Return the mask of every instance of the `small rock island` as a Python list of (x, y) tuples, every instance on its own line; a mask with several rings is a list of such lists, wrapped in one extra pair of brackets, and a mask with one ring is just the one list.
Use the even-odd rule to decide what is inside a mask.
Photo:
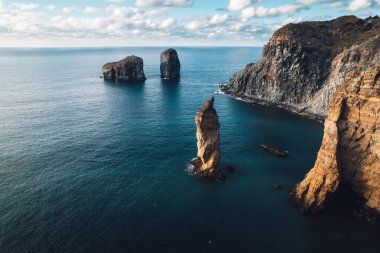
[(197, 139), (197, 149), (198, 147), (197, 157), (190, 162), (194, 167), (193, 171), (195, 175), (203, 177), (211, 178), (219, 180), (224, 180), (225, 176), (220, 170), (220, 159), (221, 155), (219, 147), (219, 132), (220, 126), (217, 113), (213, 106), (214, 102), (214, 97), (206, 101), (201, 109), (197, 113), (195, 118), (195, 122), (197, 129), (196, 135)]
[(160, 58), (160, 64), (161, 78), (167, 80), (178, 80), (180, 77), (181, 64), (176, 50), (172, 48), (170, 48), (161, 53)]
[(105, 80), (117, 80), (126, 81), (139, 82), (147, 80), (144, 73), (143, 64), (143, 59), (137, 56), (132, 55), (127, 57), (124, 59), (117, 62), (109, 63), (105, 64), (102, 69), (102, 72)]

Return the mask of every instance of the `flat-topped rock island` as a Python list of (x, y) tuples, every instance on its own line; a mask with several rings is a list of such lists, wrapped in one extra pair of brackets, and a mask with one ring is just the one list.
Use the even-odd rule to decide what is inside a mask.
[(132, 55), (125, 58), (125, 59), (115, 62), (105, 64), (102, 69), (103, 76), (105, 80), (115, 80), (131, 82), (141, 82), (146, 80), (144, 70), (144, 66), (143, 59), (140, 57)]

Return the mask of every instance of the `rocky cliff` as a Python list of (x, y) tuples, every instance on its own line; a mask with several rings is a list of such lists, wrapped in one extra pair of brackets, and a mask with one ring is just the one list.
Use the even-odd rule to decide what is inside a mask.
[(285, 108), (294, 112), (322, 119), (326, 117), (331, 98), (346, 74), (354, 70), (361, 71), (380, 62), (380, 18), (376, 16), (365, 19), (360, 19), (354, 16), (345, 16), (330, 21), (318, 22), (307, 22), (286, 25), (275, 32), (268, 44), (264, 46), (262, 57), (257, 63), (248, 65), (233, 76), (227, 85), (221, 86), (222, 92), (251, 101)]
[(105, 80), (110, 80), (134, 81), (142, 81), (146, 80), (143, 67), (143, 59), (139, 57), (135, 56), (129, 56), (124, 59), (118, 62), (108, 63), (103, 66), (102, 71)]
[(160, 58), (160, 64), (161, 78), (165, 79), (174, 80), (179, 79), (180, 77), (181, 64), (176, 50), (172, 48), (170, 48), (161, 53)]
[(198, 150), (197, 154), (197, 158), (192, 160), (191, 163), (194, 167), (193, 170), (194, 174), (203, 177), (207, 177), (222, 180), (224, 179), (224, 175), (220, 172), (220, 155), (221, 157), (219, 146), (219, 130), (220, 126), (217, 113), (213, 106), (214, 102), (214, 98), (210, 98), (212, 99), (206, 101), (201, 109), (197, 113), (195, 118), (195, 122), (197, 129), (196, 135), (197, 139), (197, 146)]
[(367, 207), (374, 210), (380, 214), (380, 65), (361, 72), (355, 71), (346, 75), (345, 79), (339, 87), (331, 102), (327, 119), (326, 118), (323, 141), (315, 165), (300, 184), (298, 184), (291, 196), (303, 211), (317, 211), (324, 208), (329, 199), (334, 195), (338, 188), (344, 184), (350, 186), (364, 201)]

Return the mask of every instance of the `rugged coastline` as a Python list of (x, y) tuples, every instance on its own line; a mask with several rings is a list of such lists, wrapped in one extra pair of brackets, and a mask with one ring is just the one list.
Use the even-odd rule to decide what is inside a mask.
[(364, 206), (380, 215), (380, 123), (380, 65), (361, 72), (355, 71), (347, 75), (334, 96), (329, 110), (329, 114), (326, 120), (323, 141), (315, 165), (307, 175), (304, 180), (297, 185), (292, 194), (292, 198), (302, 211), (309, 211), (314, 212), (324, 209), (330, 200), (342, 186), (349, 186), (362, 200)]
[(368, 67), (375, 66), (380, 60), (380, 18), (376, 16), (365, 19), (361, 19), (354, 16), (344, 16), (330, 21), (312, 22), (304, 22), (296, 24), (289, 24), (276, 31), (269, 42), (264, 47), (261, 59), (256, 63), (250, 63), (242, 70), (234, 74), (227, 85), (220, 85), (221, 91), (231, 96), (243, 99), (243, 100), (284, 109), (301, 115), (320, 120), (326, 118), (329, 104), (335, 92), (336, 88), (341, 82), (346, 74), (354, 70), (361, 71)]
[(365, 207), (380, 215), (380, 169), (379, 128), (380, 102), (379, 98), (380, 54), (380, 18), (376, 16), (363, 19), (352, 16), (344, 16), (333, 20), (320, 22), (307, 22), (286, 25), (275, 32), (271, 40), (264, 47), (262, 57), (258, 62), (249, 64), (242, 70), (234, 74), (227, 85), (220, 85), (221, 92), (246, 102), (280, 108), (324, 123), (324, 137), (314, 166), (306, 176), (293, 190), (291, 198), (303, 212), (316, 212), (324, 209), (340, 189), (348, 187), (354, 191)]
[(281, 110), (283, 110), (297, 115), (310, 119), (315, 120), (323, 124), (325, 117), (323, 116), (314, 114), (307, 111), (298, 109), (298, 108), (288, 104), (276, 102), (269, 101), (261, 99), (253, 98), (244, 96), (240, 96), (230, 93), (223, 89), (227, 86), (223, 84), (219, 86), (219, 90), (216, 92), (219, 94), (223, 94), (231, 97), (238, 100), (254, 105), (258, 104), (259, 105), (271, 107)]

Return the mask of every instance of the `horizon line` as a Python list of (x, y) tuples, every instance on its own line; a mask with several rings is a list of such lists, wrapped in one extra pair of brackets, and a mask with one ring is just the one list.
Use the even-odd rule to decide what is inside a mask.
[(212, 48), (212, 47), (217, 48), (260, 48), (264, 46), (265, 45), (259, 46), (235, 45), (233, 46), (211, 45), (199, 45), (191, 46), (187, 45), (167, 46), (166, 45), (160, 46), (153, 46), (148, 45), (144, 46), (31, 46), (27, 47), (19, 46), (0, 46), (0, 49), (49, 49), (66, 49), (70, 48), (74, 49), (89, 48), (95, 48), (93, 49), (100, 48), (160, 48), (164, 47), (171, 48), (175, 47), (180, 48), (209, 48), (207, 47)]

